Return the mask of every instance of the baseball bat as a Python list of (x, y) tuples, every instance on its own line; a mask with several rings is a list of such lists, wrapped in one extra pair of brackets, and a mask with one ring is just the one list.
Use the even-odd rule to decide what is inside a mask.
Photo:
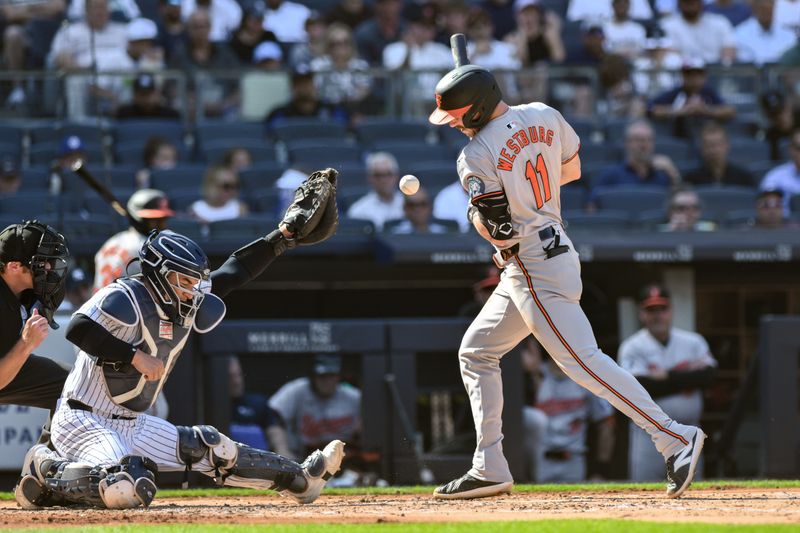
[(455, 66), (458, 67), (470, 64), (467, 52), (467, 43), (465, 35), (462, 33), (451, 34), (450, 43)]
[(105, 185), (96, 179), (96, 178), (86, 167), (83, 160), (79, 159), (72, 164), (72, 171), (82, 179), (121, 216), (125, 217), (134, 228), (146, 235), (150, 230), (141, 222), (132, 217), (126, 208)]

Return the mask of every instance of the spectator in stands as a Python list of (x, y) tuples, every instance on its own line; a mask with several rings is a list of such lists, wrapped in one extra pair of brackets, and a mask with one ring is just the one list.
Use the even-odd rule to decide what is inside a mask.
[(463, 0), (442, 0), (432, 4), (437, 7), (436, 21), (437, 29), (436, 41), (446, 46), (450, 47), (450, 38), (452, 34), (459, 33), (467, 34), (468, 20), (470, 9), (469, 5)]
[(156, 21), (158, 29), (158, 34), (157, 41), (160, 47), (164, 50), (166, 59), (168, 63), (170, 62), (175, 48), (184, 35), (185, 27), (181, 10), (181, 0), (159, 0), (159, 16)]
[[(11, 71), (19, 71), (27, 68), (28, 52), (31, 38), (41, 38), (37, 35), (29, 36), (27, 24), (35, 19), (50, 19), (55, 21), (63, 15), (66, 4), (65, 0), (43, 0), (38, 2), (11, 2), (0, 4), (0, 28), (2, 28), (2, 56), (5, 69)], [(13, 80), (11, 90), (6, 100), (6, 107), (12, 107), (20, 106), (25, 103), (26, 97), (20, 80)]]
[(792, 31), (797, 32), (800, 28), (800, 1), (796, 0), (776, 0), (775, 19), (780, 25)]
[(501, 41), (510, 33), (516, 29), (515, 12), (515, 0), (481, 0), (477, 5), (490, 16), (494, 30), (494, 38)]
[[(434, 19), (429, 18), (424, 7), (416, 4), (411, 4), (406, 13), (408, 24), (400, 40), (387, 45), (383, 51), (383, 66), (392, 71), (427, 71), (439, 69), (446, 72), (453, 68), (452, 53), (448, 47), (434, 41), (436, 28)], [(427, 105), (441, 75), (436, 72), (424, 72), (408, 79), (403, 93), (413, 110)]]
[(269, 406), (269, 399), (262, 394), (246, 392), (245, 379), (238, 356), (232, 355), (228, 357), (229, 385), (229, 390), (231, 401), (231, 411), (229, 433), (227, 433), (233, 440), (256, 448), (275, 452), (285, 457), (291, 457), (292, 453), (289, 447), (288, 435), (280, 416), (274, 409)]
[(707, 63), (721, 63), (728, 66), (734, 61), (736, 54), (736, 44), (732, 25), (725, 16), (704, 12), (702, 0), (678, 0), (679, 12), (665, 17), (661, 22), (661, 26), (684, 58), (700, 59)]
[(269, 406), (279, 413), (287, 427), (293, 452), (290, 456), (301, 457), (333, 439), (341, 439), (348, 443), (351, 454), (358, 449), (358, 435), (361, 429), (361, 391), (347, 384), (341, 383), (341, 357), (331, 354), (317, 354), (314, 359), (312, 370), (309, 376), (295, 379), (283, 385), (269, 400)]
[(646, 41), (646, 31), (643, 25), (630, 19), (630, 0), (612, 0), (613, 17), (603, 24), (603, 32), (605, 36), (605, 46), (608, 51), (622, 56), (631, 61), (635, 60), (642, 52)]
[[(170, 60), (170, 67), (181, 70), (191, 75), (200, 70), (226, 70), (237, 64), (237, 58), (226, 43), (210, 41), (211, 20), (208, 9), (198, 6), (186, 20), (186, 38), (177, 45)], [(193, 107), (198, 104), (202, 106), (205, 115), (215, 117), (224, 115), (232, 111), (238, 103), (238, 80), (231, 82), (218, 81), (205, 76), (194, 85), (194, 77), (190, 76), (189, 92), (192, 103), (189, 107), (189, 112), (194, 112)]]
[(695, 191), (688, 187), (678, 187), (671, 193), (667, 208), (668, 222), (660, 229), (670, 232), (701, 231), (714, 231), (716, 228), (716, 224), (710, 221), (702, 220), (702, 203), (699, 197)]
[(128, 264), (131, 260), (138, 257), (139, 251), (146, 238), (146, 233), (153, 229), (162, 230), (166, 228), (168, 219), (175, 214), (170, 208), (166, 194), (160, 190), (152, 189), (140, 189), (131, 196), (127, 203), (127, 209), (133, 218), (144, 223), (146, 229), (145, 233), (141, 233), (132, 226), (108, 239), (95, 255), (94, 261), (95, 265), (94, 292), (98, 291), (121, 276), (125, 275)]
[(490, 266), (486, 272), (486, 277), (473, 284), (473, 299), (459, 307), (458, 316), (472, 318), (476, 317), (498, 285), (500, 281), (500, 271), (496, 266)]
[(594, 449), (599, 470), (607, 477), (614, 446), (614, 410), (608, 402), (594, 395), (567, 377), (552, 358), (542, 353), (541, 345), (530, 335), (523, 343), (522, 359), (529, 399), (523, 407), (523, 419), (525, 456), (530, 477), (538, 483), (577, 482), (586, 480), (588, 467), (588, 426), (593, 425), (597, 437)]
[(267, 117), (266, 121), (269, 128), (281, 119), (301, 117), (335, 121), (345, 124), (349, 123), (349, 115), (346, 109), (341, 106), (330, 104), (320, 101), (314, 80), (314, 74), (309, 69), (298, 69), (293, 72), (291, 80), (291, 100), (286, 104), (272, 110)]
[(293, 2), (289, 0), (266, 0), (267, 7), (264, 19), (264, 28), (269, 31), (273, 32), (280, 43), (301, 43), (307, 40), (307, 36), (305, 30), (305, 23), (311, 12), (309, 8), (300, 3)]
[(0, 195), (4, 196), (8, 196), (16, 194), (20, 187), (22, 182), (21, 175), (16, 161), (11, 156), (4, 156), (0, 161)]
[(211, 25), (209, 39), (213, 42), (226, 42), (230, 40), (231, 34), (239, 28), (243, 14), (239, 3), (234, 0), (182, 0), (181, 13), (184, 20), (188, 20), (192, 13), (199, 7), (208, 9)]
[(651, 125), (647, 121), (639, 120), (629, 124), (625, 131), (625, 159), (622, 164), (612, 167), (599, 174), (596, 179), (592, 180), (589, 203), (590, 208), (594, 208), (596, 202), (595, 197), (597, 190), (604, 187), (639, 185), (652, 185), (667, 188), (674, 186), (680, 182), (681, 177), (673, 161), (665, 155), (655, 154), (655, 133)]
[(582, 25), (582, 42), (580, 47), (569, 50), (565, 62), (568, 64), (582, 66), (598, 66), (606, 58), (607, 54), (605, 47), (605, 37), (601, 23), (589, 22)]
[(403, 199), (403, 206), (404, 218), (398, 223), (391, 226), (389, 232), (395, 234), (441, 234), (449, 231), (445, 225), (435, 222), (432, 218), (432, 202), (429, 194), (424, 187), (421, 187), (414, 195), (405, 195)]
[(164, 56), (164, 51), (156, 44), (158, 35), (157, 25), (151, 20), (143, 18), (138, 18), (128, 23), (126, 30), (127, 36), (127, 52), (132, 64), (133, 70), (141, 70), (154, 71), (161, 70), (165, 67)]
[(781, 27), (773, 18), (775, 0), (753, 0), (753, 16), (749, 18), (738, 26), (735, 31), (737, 54), (737, 61), (743, 63), (752, 63), (759, 66), (763, 64), (777, 62), (785, 52), (791, 48), (797, 41), (797, 37), (794, 31)]
[(403, 6), (402, 0), (376, 0), (374, 4), (374, 17), (360, 24), (356, 29), (355, 36), (359, 51), (359, 55), (374, 66), (382, 64), (384, 50), (387, 45), (400, 40), (406, 31), (406, 25), (401, 15)]
[(326, 52), (327, 24), (318, 11), (312, 10), (306, 19), (305, 23), (305, 27), (307, 38), (305, 42), (294, 44), (289, 53), (289, 65), (294, 69), (309, 68), (310, 63), (315, 59), (322, 57)]
[(349, 27), (341, 24), (333, 24), (328, 27), (325, 42), (325, 54), (311, 61), (310, 68), (315, 74), (314, 78), (318, 93), (323, 101), (331, 104), (342, 105), (352, 112), (365, 112), (368, 107), (368, 99), (372, 90), (372, 78), (368, 72), (369, 64), (358, 56), (355, 41)]
[(736, 27), (746, 20), (753, 14), (749, 4), (752, 0), (747, 1), (741, 0), (714, 0), (716, 1), (706, 2), (704, 8), (706, 12), (721, 15), (727, 18), (732, 25)]
[(655, 97), (649, 104), (649, 114), (656, 121), (669, 121), (673, 123), (673, 134), (677, 137), (694, 137), (698, 131), (707, 120), (725, 121), (734, 117), (736, 113), (735, 108), (725, 103), (714, 88), (707, 84), (706, 66), (701, 59), (691, 58), (684, 61), (682, 69), (682, 84)]
[(277, 39), (273, 33), (266, 31), (263, 27), (264, 10), (255, 4), (246, 9), (242, 16), (240, 25), (234, 32), (230, 40), (230, 47), (242, 64), (246, 65), (253, 62), (253, 52), (259, 45), (265, 42), (277, 42)]
[(567, 56), (561, 36), (561, 19), (552, 11), (546, 10), (540, 6), (536, 0), (516, 0), (514, 7), (517, 30), (507, 35), (504, 41), (514, 47), (516, 57), (525, 68), (543, 62), (554, 64), (562, 63)]
[(223, 156), (222, 165), (230, 169), (237, 174), (243, 170), (249, 169), (252, 165), (252, 157), (248, 149), (241, 147), (236, 147), (228, 150)]
[(373, 14), (372, 6), (363, 0), (341, 0), (325, 15), (325, 21), (329, 24), (339, 23), (347, 25), (353, 32), (362, 23), (372, 18)]
[(494, 29), (492, 19), (486, 11), (479, 7), (473, 7), (469, 12), (467, 25), (468, 47), (468, 56), (473, 63), (494, 71), (503, 94), (506, 99), (512, 101), (519, 101), (519, 91), (515, 77), (523, 74), (518, 72), (502, 74), (497, 70), (505, 70), (518, 71), (522, 63), (516, 56), (516, 50), (515, 45), (494, 39)]
[(205, 173), (202, 186), (203, 198), (192, 203), (188, 209), (189, 214), (205, 225), (217, 221), (234, 219), (247, 216), (249, 210), (246, 203), (239, 199), (240, 183), (238, 176), (234, 171), (227, 167), (219, 165), (209, 166)]
[(644, 117), (646, 106), (644, 99), (636, 93), (632, 75), (633, 75), (631, 64), (627, 58), (614, 53), (608, 53), (598, 67), (600, 86), (599, 98), (603, 111), (608, 117), (633, 119)]
[[(717, 365), (705, 339), (699, 334), (672, 327), (673, 314), (669, 292), (661, 284), (653, 283), (644, 287), (639, 293), (639, 319), (644, 327), (621, 343), (618, 356), (619, 365), (633, 374), (670, 418), (682, 424), (698, 424), (703, 410), (703, 391), (713, 380)], [(630, 425), (629, 478), (635, 481), (656, 481), (663, 479), (663, 466), (658, 464), (659, 454), (648, 435), (636, 426)]]
[(283, 53), (279, 44), (272, 41), (265, 41), (258, 45), (253, 52), (253, 56), (252, 61), (254, 66), (260, 70), (271, 71), (281, 70), (283, 67)]
[(433, 211), (433, 216), (438, 219), (455, 221), (459, 223), (459, 227), (462, 232), (468, 232), (472, 226), (465, 215), (469, 204), (469, 197), (460, 180), (457, 180), (440, 191), (435, 197)]
[(384, 223), (389, 220), (402, 218), (404, 214), (403, 207), (403, 194), (398, 190), (399, 174), (399, 166), (395, 157), (387, 152), (376, 152), (368, 156), (366, 162), (368, 183), (372, 190), (352, 204), (346, 213), (349, 218), (368, 220), (374, 224), (377, 230), (382, 230)]
[(85, 149), (84, 143), (80, 137), (76, 135), (71, 135), (62, 139), (57, 156), (59, 169), (63, 172), (71, 172), (72, 165), (79, 159), (88, 164), (88, 155)]
[(145, 143), (142, 156), (144, 166), (135, 174), (135, 185), (137, 189), (151, 187), (151, 173), (155, 170), (168, 170), (174, 168), (178, 163), (178, 150), (170, 141), (165, 138), (158, 136), (151, 136)]
[(76, 310), (92, 296), (92, 283), (90, 278), (82, 268), (74, 267), (69, 269), (65, 283), (65, 292), (64, 299), (58, 309), (59, 313), (71, 313)]
[(764, 177), (760, 185), (760, 190), (781, 190), (784, 195), (784, 212), (785, 216), (789, 216), (790, 212), (790, 196), (800, 194), (800, 129), (795, 129), (790, 137), (789, 152), (789, 161), (769, 171)]
[(770, 160), (777, 161), (783, 159), (781, 141), (790, 137), (795, 128), (795, 124), (800, 124), (800, 110), (794, 109), (791, 98), (787, 98), (780, 89), (767, 89), (759, 98), (760, 105), (767, 122), (765, 130), (765, 138), (770, 147)]
[[(111, 20), (122, 22), (128, 22), (133, 20), (142, 16), (140, 8), (135, 0), (115, 0), (109, 4), (109, 13)], [(67, 18), (71, 21), (83, 20), (87, 18), (90, 10), (87, 0), (70, 0), (67, 14)]]
[[(567, 19), (571, 21), (594, 22), (601, 23), (613, 18), (614, 12), (611, 0), (570, 0), (567, 12)], [(652, 19), (654, 15), (649, 0), (632, 0), (629, 11), (631, 19), (642, 20), (648, 20)]]
[(667, 37), (654, 37), (646, 40), (644, 46), (644, 53), (633, 61), (634, 72), (633, 81), (637, 93), (646, 97), (653, 97), (674, 87), (679, 83), (679, 78), (672, 72), (680, 69), (683, 64), (683, 59), (673, 48), (672, 42)]
[(764, 190), (760, 191), (756, 199), (755, 208), (756, 214), (754, 220), (746, 225), (745, 228), (770, 229), (798, 229), (798, 223), (787, 218), (784, 212), (784, 193), (780, 190)]
[(137, 76), (133, 84), (133, 98), (131, 103), (119, 107), (116, 113), (116, 118), (121, 120), (126, 119), (180, 119), (180, 115), (178, 111), (168, 106), (164, 105), (164, 97), (157, 85), (157, 81), (153, 75), (148, 73), (142, 73)]
[(684, 177), (685, 181), (693, 185), (729, 185), (751, 187), (755, 187), (757, 184), (753, 175), (748, 171), (729, 161), (730, 144), (726, 130), (717, 123), (709, 122), (701, 129), (700, 140), (701, 163), (700, 167), (687, 173)]

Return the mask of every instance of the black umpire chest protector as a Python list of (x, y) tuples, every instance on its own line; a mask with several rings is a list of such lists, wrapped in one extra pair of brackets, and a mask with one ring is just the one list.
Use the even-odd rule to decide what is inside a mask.
[(130, 364), (103, 364), (103, 373), (112, 401), (116, 404), (136, 412), (146, 411), (153, 403), (174, 366), (188, 338), (192, 324), (186, 327), (181, 327), (162, 317), (152, 296), (142, 282), (136, 279), (124, 278), (116, 281), (122, 285), (136, 308), (140, 330), (140, 338), (134, 342), (138, 348), (163, 362), (166, 371), (159, 381), (148, 381)]

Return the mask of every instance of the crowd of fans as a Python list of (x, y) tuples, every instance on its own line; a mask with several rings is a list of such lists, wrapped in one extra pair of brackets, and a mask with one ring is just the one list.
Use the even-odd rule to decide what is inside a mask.
[[(659, 200), (646, 214), (640, 209), (624, 213), (625, 223), (667, 231), (712, 230), (721, 227), (783, 227), (796, 225), (798, 212), (792, 212), (792, 196), (800, 193), (800, 142), (794, 99), (778, 87), (748, 97), (758, 107), (744, 113), (719, 89), (719, 69), (731, 65), (800, 65), (796, 33), (800, 25), (800, 2), (785, 0), (716, 1), (690, 0), (441, 0), (420, 2), (395, 0), (313, 2), (313, 8), (287, 0), (127, 0), (46, 0), (2, 7), (3, 59), (8, 72), (1, 81), (7, 110), (32, 102), (31, 84), (25, 84), (25, 70), (47, 69), (70, 74), (65, 80), (67, 119), (99, 115), (114, 118), (121, 134), (130, 120), (155, 119), (191, 126), (193, 117), (240, 119), (247, 100), (259, 102), (264, 129), (238, 146), (231, 138), (223, 155), (210, 149), (219, 139), (174, 137), (158, 128), (127, 143), (69, 135), (53, 140), (50, 152), (33, 136), (18, 154), (3, 139), (0, 184), (3, 196), (29, 190), (25, 170), (50, 167), (50, 158), (67, 170), (70, 152), (107, 166), (130, 167), (132, 150), (137, 164), (132, 181), (116, 185), (127, 197), (135, 189), (157, 187), (176, 197), (175, 188), (152, 176), (191, 164), (197, 176), (191, 193), (183, 182), (175, 211), (205, 224), (262, 214), (276, 217), (302, 176), (320, 166), (342, 162), (346, 154), (358, 152), (348, 170), (356, 169), (343, 188), (343, 215), (371, 222), (376, 230), (391, 233), (442, 233), (469, 229), (463, 214), (467, 198), (455, 175), (454, 155), (464, 141), (420, 131), (415, 144), (440, 147), (438, 156), (408, 152), (409, 137), (390, 147), (357, 131), (366, 117), (383, 116), (392, 93), (382, 71), (402, 75), (402, 95), (412, 116), (427, 112), (438, 75), (453, 66), (447, 40), (453, 32), (466, 33), (473, 62), (495, 69), (509, 101), (544, 100), (561, 108), (582, 135), (584, 178), (564, 190), (574, 201), (561, 200), (566, 218), (578, 211), (600, 214), (614, 209), (608, 191), (651, 190)], [(304, 132), (306, 141), (337, 124), (342, 138), (312, 146), (282, 136), (281, 126), (296, 119), (323, 120), (326, 126)], [(426, 162), (444, 168), (451, 163), (447, 182), (421, 174), (424, 190), (405, 198), (396, 190), (399, 177)], [(601, 85), (593, 87), (578, 75), (557, 81), (539, 66), (592, 67)], [(738, 203), (728, 204), (705, 192), (711, 187), (739, 187)], [(242, 173), (262, 170), (265, 162), (271, 163), (256, 191)], [(783, 208), (780, 220), (765, 214), (778, 197)], [(187, 73), (185, 88), (167, 73), (167, 68)], [(274, 190), (277, 198), (264, 200), (265, 188)], [(272, 149), (284, 142), (288, 157)], [(216, 72), (232, 71), (229, 79)], [(744, 206), (745, 189), (752, 193)]]

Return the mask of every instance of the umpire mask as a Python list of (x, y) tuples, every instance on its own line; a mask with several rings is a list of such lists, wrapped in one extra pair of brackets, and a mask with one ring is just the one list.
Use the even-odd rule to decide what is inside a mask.
[(58, 326), (52, 319), (55, 310), (60, 306), (65, 294), (65, 286), (69, 255), (69, 251), (64, 237), (50, 226), (35, 220), (7, 227), (0, 235), (0, 258), (3, 262), (18, 261), (30, 269), (33, 281), (32, 290), (39, 302), (35, 306), (55, 330)]
[[(155, 294), (157, 303), (171, 321), (182, 327), (190, 327), (205, 295), (201, 287), (207, 285), (210, 273), (208, 258), (201, 248), (191, 239), (169, 230), (160, 231), (154, 230), (147, 238), (140, 251), (140, 260), (143, 277), (148, 281)], [(182, 282), (188, 279), (196, 281), (192, 286), (187, 286)], [(184, 299), (180, 296), (189, 294), (189, 298)]]

